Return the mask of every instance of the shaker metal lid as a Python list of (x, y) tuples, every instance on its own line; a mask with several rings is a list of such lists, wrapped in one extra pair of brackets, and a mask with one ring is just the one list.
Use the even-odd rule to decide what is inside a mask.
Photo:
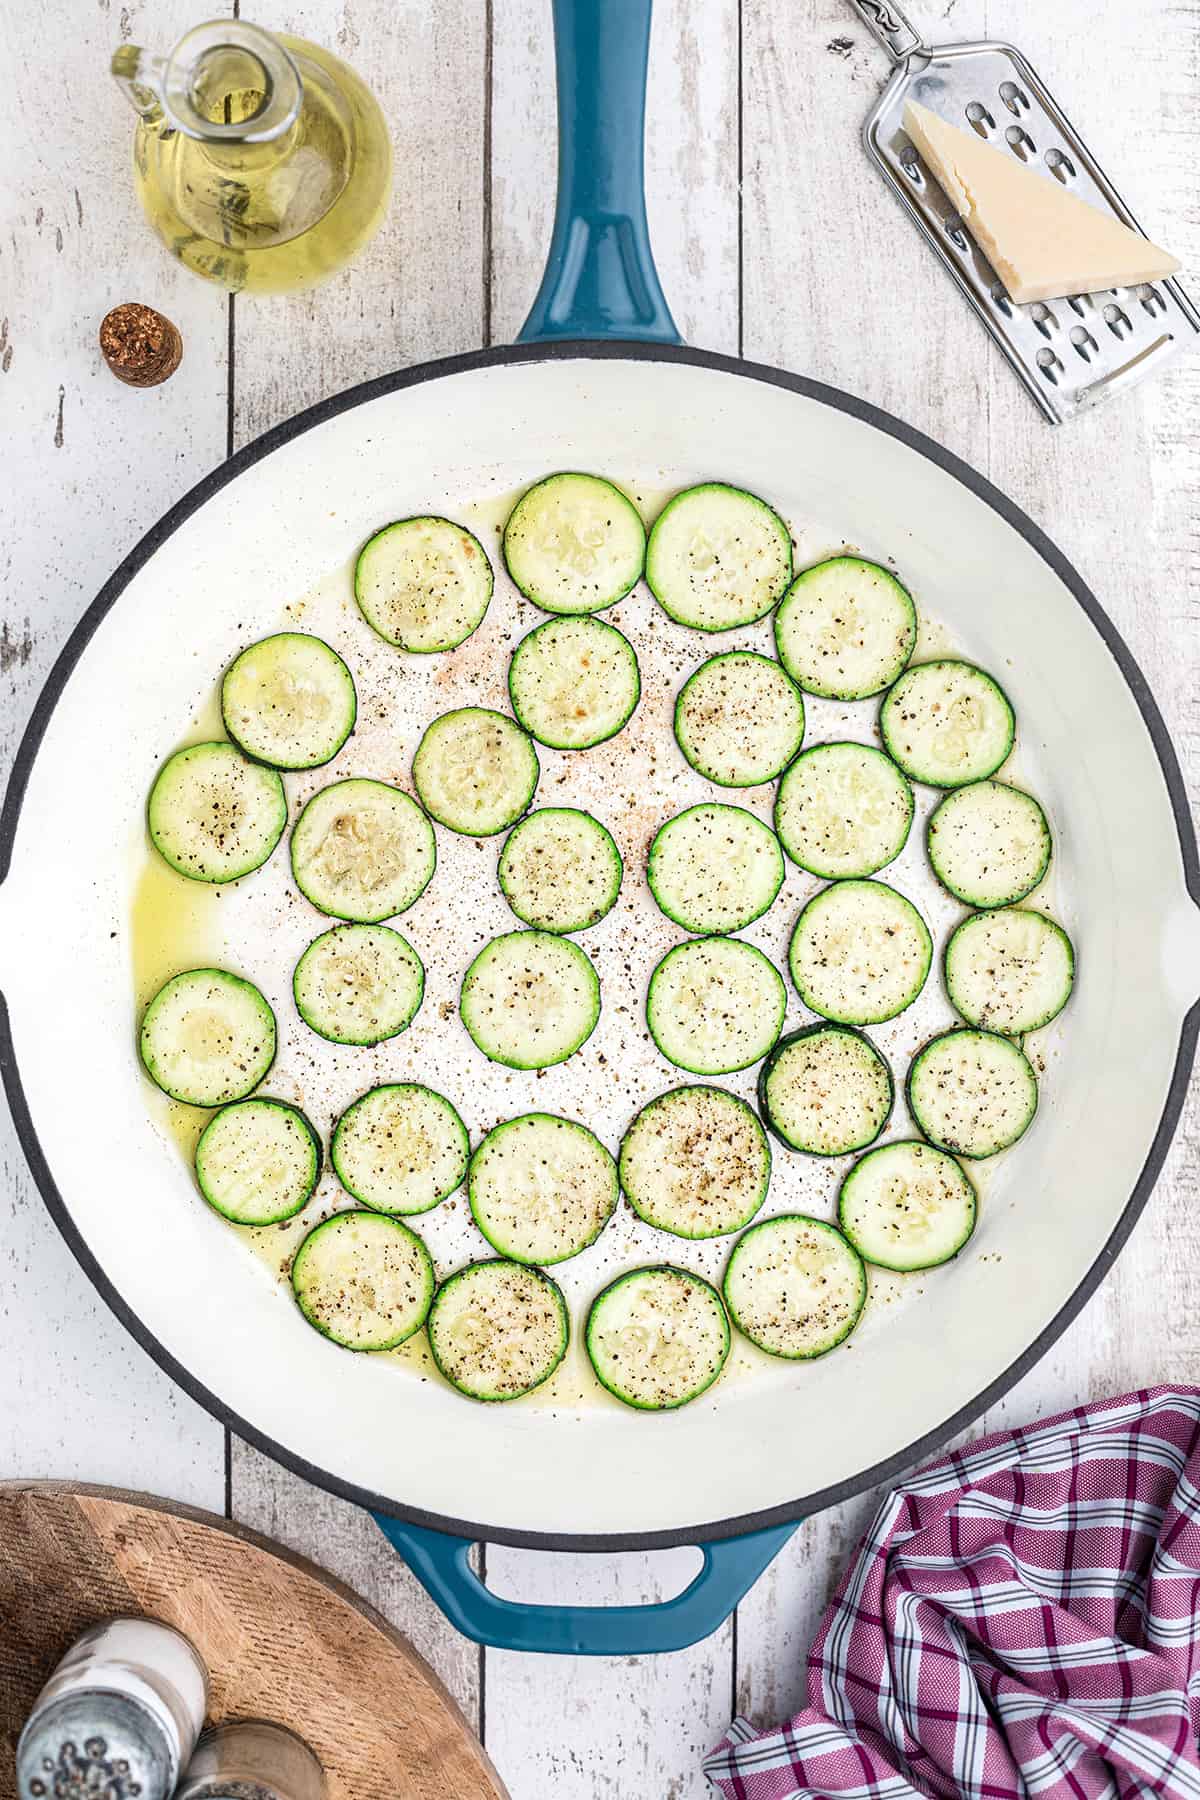
[(23, 1731), (16, 1752), (18, 1800), (92, 1800), (100, 1793), (108, 1800), (168, 1800), (178, 1773), (175, 1749), (153, 1713), (133, 1699), (112, 1691), (74, 1692), (35, 1710)]

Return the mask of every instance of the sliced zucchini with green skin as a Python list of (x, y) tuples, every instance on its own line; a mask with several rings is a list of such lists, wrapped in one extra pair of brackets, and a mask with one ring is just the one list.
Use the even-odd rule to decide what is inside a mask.
[(775, 638), (780, 661), (794, 681), (809, 694), (847, 702), (862, 700), (884, 691), (899, 678), (912, 656), (917, 636), (917, 615), (910, 594), (888, 569), (855, 556), (832, 558), (798, 574), (784, 598), (775, 617)]
[(277, 771), (249, 761), (233, 744), (221, 741), (194, 745), (174, 753), (159, 770), (148, 799), (147, 820), (150, 838), (159, 855), (175, 870), (192, 880), (220, 884), (245, 876), (265, 863), (279, 842), (287, 822), (287, 804), (282, 782)]
[(959, 660), (945, 659), (909, 667), (888, 693), (880, 710), (880, 728), (885, 749), (911, 779), (936, 787), (954, 788), (985, 779), (995, 773), (1012, 751), (1016, 724), (1011, 704), (1000, 686), (982, 670)]
[(397, 1347), (420, 1330), (429, 1313), (436, 1283), (432, 1260), (421, 1238), (400, 1221), (375, 1212), (340, 1212), (313, 1227), (295, 1254), (291, 1274), (294, 1296), (304, 1317), (318, 1332), (343, 1347), (358, 1351), (383, 1351)]
[(734, 1247), (725, 1271), (723, 1293), (732, 1321), (748, 1339), (770, 1355), (791, 1360), (809, 1360), (824, 1355), (846, 1340), (861, 1318), (867, 1299), (867, 1274), (860, 1254), (832, 1225), (803, 1215), (784, 1215), (751, 1226)]
[(356, 778), (337, 782), (313, 795), (300, 814), (291, 836), (291, 865), (298, 889), (319, 911), (334, 917), (365, 924), (377, 923), (409, 909), (429, 885), (437, 863), (433, 828), (414, 800), (400, 789), (374, 779)]
[(502, 934), (483, 947), (467, 970), (459, 993), (462, 1022), (479, 1049), (491, 1060), (518, 1069), (544, 1068), (562, 1062), (583, 1044), (595, 1028), (600, 1012), (600, 986), (596, 970), (583, 950), (567, 937), (543, 931), (528, 930)]
[(530, 813), (514, 827), (503, 848), (498, 865), (499, 885), (514, 914), (528, 925), (558, 934), (584, 930), (602, 919), (617, 901), (623, 877), (623, 862), (615, 842), (606, 828), (588, 814), (571, 808), (545, 808)]
[(546, 1113), (531, 1113), (499, 1124), (486, 1134), (471, 1156), (468, 1175), (468, 1197), (473, 1217), (483, 1235), (501, 1257), (524, 1263), (548, 1265), (573, 1257), (594, 1242), (610, 1219), (620, 1195), (615, 1159), (589, 1129), (575, 1122)]
[(645, 527), (635, 506), (613, 483), (593, 475), (567, 471), (547, 477), (525, 492), (507, 521), (502, 546), (508, 573), (520, 591), (543, 610), (555, 614), (588, 614), (607, 608), (630, 592), (642, 574), (646, 545)]
[(1031, 795), (999, 781), (981, 781), (956, 790), (943, 799), (928, 820), (927, 849), (931, 866), (944, 887), (965, 904), (981, 908), (1004, 907), (1024, 898), (1038, 886), (1048, 870), (1052, 852), (1051, 832), (1041, 807)]
[(695, 670), (677, 696), (673, 732), (685, 759), (702, 775), (721, 786), (748, 787), (774, 780), (800, 751), (805, 731), (805, 712), (802, 694), (778, 663), (755, 652), (741, 651), (715, 655)]
[(647, 1023), (657, 1047), (669, 1061), (693, 1074), (720, 1075), (743, 1069), (760, 1060), (778, 1040), (786, 1009), (786, 989), (781, 975), (761, 951), (742, 940), (708, 936), (677, 945), (664, 956), (651, 975), (646, 1004)]
[(595, 1298), (588, 1315), (585, 1340), (589, 1360), (602, 1386), (627, 1405), (640, 1410), (674, 1410), (703, 1394), (720, 1376), (730, 1351), (731, 1333), (722, 1298), (710, 1284), (687, 1270), (664, 1265), (635, 1270), (618, 1277)]
[(843, 1233), (867, 1263), (902, 1273), (938, 1267), (958, 1254), (975, 1231), (978, 1197), (969, 1179), (955, 1159), (932, 1145), (908, 1141), (878, 1146), (859, 1160), (845, 1177), (839, 1195), (838, 1223)]
[(480, 626), (491, 599), (494, 583), (492, 568), (480, 541), (463, 526), (435, 515), (398, 520), (376, 533), (361, 550), (354, 570), (354, 594), (361, 612), (372, 629), (387, 642), (412, 653), (432, 653), (450, 650), (463, 642)]
[(316, 1187), (322, 1164), (320, 1138), (301, 1110), (278, 1100), (261, 1098), (240, 1101), (222, 1108), (207, 1124), (197, 1143), (194, 1162), (197, 1181), (205, 1200), (230, 1222), (246, 1226), (267, 1226), (288, 1220), (304, 1208)]
[(969, 1025), (1015, 1037), (1049, 1025), (1065, 1007), (1073, 989), (1075, 956), (1071, 940), (1061, 926), (1043, 914), (1027, 909), (1014, 908), (977, 913), (963, 921), (953, 933), (945, 949), (944, 968), (947, 991), (952, 1004)]
[(345, 663), (323, 640), (305, 633), (284, 632), (265, 638), (242, 651), (224, 674), (221, 691), (222, 716), (228, 734), (251, 758), (278, 768), (297, 770), (323, 765), (339, 752), (353, 729), (358, 709), (354, 681)]
[(413, 776), (418, 796), (429, 815), (447, 828), (468, 836), (491, 836), (510, 827), (523, 815), (532, 800), (539, 777), (539, 762), (531, 739), (513, 719), (490, 709), (471, 707), (444, 713), (426, 729), (414, 758)]
[(914, 812), (914, 795), (908, 781), (891, 759), (875, 748), (849, 741), (816, 745), (802, 752), (781, 778), (774, 813), (775, 829), (788, 856), (801, 868), (826, 879), (864, 878), (893, 862), (907, 843)]
[(521, 725), (540, 743), (562, 750), (584, 750), (612, 738), (627, 723), (640, 698), (640, 677), (637, 656), (627, 639), (611, 625), (591, 617), (549, 619), (530, 632), (518, 645), (509, 664), (508, 684), (513, 710)]
[(884, 883), (871, 880), (839, 881), (817, 893), (802, 910), (789, 946), (789, 969), (800, 997), (809, 1009), (835, 1022), (852, 1025), (880, 1023), (897, 1016), (916, 1000), (926, 982), (932, 958), (932, 939), (923, 918), (909, 900)]
[(330, 1042), (368, 1047), (392, 1038), (407, 1028), (420, 1007), (424, 990), (424, 969), (419, 957), (402, 935), (387, 926), (350, 924), (335, 927), (314, 940), (299, 959), (293, 977), (293, 992), (298, 1012), (309, 1027)]
[(565, 1300), (555, 1281), (536, 1268), (509, 1260), (497, 1259), (471, 1264), (450, 1276), (438, 1290), (427, 1322), (430, 1348), (439, 1371), (461, 1394), (482, 1402), (502, 1402), (530, 1392), (548, 1380), (565, 1356), (569, 1340), (569, 1318)]
[(417, 1082), (376, 1086), (350, 1104), (336, 1123), (330, 1146), (330, 1160), (342, 1186), (365, 1207), (381, 1213), (406, 1216), (427, 1212), (457, 1190), (466, 1176), (469, 1152), (468, 1133), (455, 1107), (439, 1093)]
[(713, 481), (684, 490), (670, 501), (653, 526), (647, 543), (646, 581), (666, 614), (680, 624), (712, 633), (753, 623), (771, 610), (784, 593), (793, 575), (791, 535), (781, 518), (765, 501), (743, 490)]
[(784, 878), (784, 859), (777, 837), (769, 827), (745, 809), (712, 803), (693, 806), (665, 823), (655, 835), (648, 854), (647, 881), (660, 910), (683, 928), (701, 935), (736, 932), (766, 912), (777, 896)]
[(758, 1088), (760, 1110), (767, 1126), (787, 1146), (814, 1156), (832, 1157), (867, 1148), (883, 1130), (893, 1109), (894, 1087), (889, 1065), (874, 1045), (861, 1033), (843, 1025), (817, 1024), (791, 1033), (778, 1043), (760, 1073)]
[(1018, 1141), (1032, 1122), (1038, 1106), (1038, 1084), (1033, 1069), (1019, 1047), (1005, 1036), (973, 1029), (955, 1029), (932, 1039), (914, 1057), (907, 1076), (907, 1102), (915, 1123), (932, 1144), (952, 1154), (978, 1160), (990, 1156)]
[(180, 973), (168, 981), (151, 1000), (143, 1017), (139, 1042), (141, 1058), (149, 1076), (168, 1096), (183, 1103), (204, 1107), (218, 1107), (246, 1097), (264, 1079), (274, 1060), (276, 1049), (276, 1019), (268, 1001), (250, 981), (219, 969), (201, 968)]
[(698, 1085), (675, 1088), (651, 1101), (635, 1118), (621, 1145), (619, 1163), (620, 1183), (634, 1210), (648, 1224), (686, 1239), (703, 1239), (741, 1230), (766, 1200), (772, 1160), (766, 1134), (751, 1108), (740, 1098), (720, 1088)]

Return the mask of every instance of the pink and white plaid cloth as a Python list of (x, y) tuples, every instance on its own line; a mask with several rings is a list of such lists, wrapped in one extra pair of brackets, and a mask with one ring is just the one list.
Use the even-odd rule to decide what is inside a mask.
[(887, 1498), (842, 1581), (809, 1655), (808, 1706), (786, 1725), (760, 1735), (740, 1718), (704, 1765), (715, 1788), (731, 1800), (902, 1799), (914, 1795), (1006, 1800), (1035, 1795), (1060, 1800), (1200, 1799), (1200, 1390), (1158, 1388), (1075, 1411), (1016, 1433), (992, 1436), (919, 1472)]

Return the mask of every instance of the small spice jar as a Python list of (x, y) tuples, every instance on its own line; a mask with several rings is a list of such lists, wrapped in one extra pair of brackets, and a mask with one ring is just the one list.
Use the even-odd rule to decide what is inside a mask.
[(17, 1748), (16, 1767), (18, 1800), (83, 1800), (102, 1795), (108, 1800), (167, 1800), (192, 1753), (207, 1710), (208, 1678), (203, 1659), (185, 1636), (157, 1620), (116, 1617), (93, 1627), (67, 1652), (44, 1687), (24, 1727)]
[(324, 1800), (326, 1789), (324, 1773), (314, 1753), (300, 1737), (281, 1725), (256, 1719), (230, 1722), (206, 1731), (199, 1741), (174, 1800)]

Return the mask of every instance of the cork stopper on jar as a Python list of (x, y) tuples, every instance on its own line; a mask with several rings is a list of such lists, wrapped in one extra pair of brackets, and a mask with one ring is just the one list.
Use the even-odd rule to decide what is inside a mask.
[(165, 381), (179, 365), (183, 347), (181, 334), (175, 325), (161, 313), (142, 303), (130, 302), (116, 306), (104, 318), (99, 329), (99, 344), (107, 366), (119, 380), (136, 387), (149, 387)]

